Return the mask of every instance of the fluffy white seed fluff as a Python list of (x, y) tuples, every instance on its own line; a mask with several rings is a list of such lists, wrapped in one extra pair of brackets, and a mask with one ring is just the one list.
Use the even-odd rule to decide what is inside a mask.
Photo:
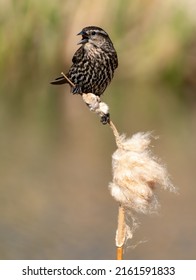
[(152, 153), (149, 147), (151, 140), (151, 133), (138, 133), (129, 138), (127, 138), (123, 135), (118, 138), (118, 149), (114, 153), (112, 157), (113, 181), (109, 185), (112, 196), (123, 206), (127, 209), (133, 210), (136, 212), (148, 213), (156, 210), (158, 203), (154, 191), (155, 187), (158, 185), (163, 188), (174, 192), (175, 189), (171, 182), (167, 171), (165, 167)]

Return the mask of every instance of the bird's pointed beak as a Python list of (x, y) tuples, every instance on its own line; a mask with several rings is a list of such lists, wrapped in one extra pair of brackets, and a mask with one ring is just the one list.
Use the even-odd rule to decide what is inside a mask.
[(89, 38), (87, 33), (86, 32), (82, 30), (82, 31), (77, 34), (78, 35), (82, 35), (82, 39), (76, 44), (80, 45), (78, 44), (83, 44), (87, 43)]

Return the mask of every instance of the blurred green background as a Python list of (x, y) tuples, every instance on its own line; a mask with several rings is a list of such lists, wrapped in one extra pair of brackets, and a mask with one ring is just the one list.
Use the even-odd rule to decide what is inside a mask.
[[(154, 131), (154, 135), (160, 136), (159, 140), (153, 142), (153, 151), (166, 163), (173, 182), (179, 189), (179, 195), (157, 190), (162, 206), (158, 215), (140, 217), (141, 224), (125, 251), (124, 259), (196, 259), (196, 205), (195, 201), (196, 161), (196, 21), (196, 4), (190, 0), (139, 0), (135, 1), (123, 0), (58, 0), (54, 1), (44, 0), (0, 0), (0, 174), (0, 259), (115, 259), (115, 239), (118, 205), (112, 198), (107, 187), (111, 179), (111, 156), (116, 148), (110, 128), (101, 124), (98, 117), (89, 111), (80, 96), (70, 95), (69, 86), (53, 87), (48, 82), (68, 69), (79, 38), (75, 35), (85, 26), (96, 25), (105, 29), (112, 39), (119, 56), (119, 67), (111, 84), (102, 98), (110, 107), (111, 116), (119, 131), (131, 135), (139, 131)], [(148, 240), (133, 249), (131, 245)]]

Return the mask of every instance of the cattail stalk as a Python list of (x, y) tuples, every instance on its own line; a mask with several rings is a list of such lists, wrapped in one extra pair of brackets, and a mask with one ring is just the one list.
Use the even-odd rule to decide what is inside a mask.
[(123, 258), (123, 248), (126, 238), (126, 232), (125, 215), (125, 211), (122, 205), (119, 205), (118, 214), (118, 224), (116, 234), (116, 238), (117, 256), (117, 260), (122, 260)]
[[(126, 229), (125, 216), (125, 212), (124, 208), (120, 203), (118, 211), (118, 223), (116, 232), (116, 236), (115, 240), (116, 244), (116, 259), (118, 260), (122, 260), (123, 258), (123, 249), (126, 238)], [(117, 146), (121, 145), (120, 144), (120, 136), (118, 131), (116, 127), (112, 121), (110, 119), (109, 124), (113, 132), (116, 142)]]
[[(114, 124), (109, 117), (109, 109), (108, 105), (101, 101), (100, 97), (91, 93), (82, 94), (83, 101), (88, 105), (90, 111), (97, 113), (102, 119), (108, 116), (107, 121), (113, 132), (116, 141), (117, 149), (112, 156), (112, 163), (113, 179), (109, 186), (109, 188), (114, 199), (119, 203), (118, 224), (116, 234), (116, 245), (117, 251), (116, 255), (118, 260), (122, 260), (124, 246), (127, 240), (133, 238), (133, 233), (138, 224), (135, 218), (135, 213), (139, 213), (148, 214), (156, 211), (159, 205), (155, 192), (156, 187), (159, 186), (170, 191), (175, 191), (175, 188), (171, 182), (167, 171), (165, 167), (156, 156), (153, 155), (150, 149), (151, 133), (138, 133), (129, 138), (125, 137), (125, 135), (120, 135)], [(130, 217), (132, 220), (132, 227), (126, 223), (126, 217)], [(72, 88), (76, 86), (75, 85), (62, 73)]]

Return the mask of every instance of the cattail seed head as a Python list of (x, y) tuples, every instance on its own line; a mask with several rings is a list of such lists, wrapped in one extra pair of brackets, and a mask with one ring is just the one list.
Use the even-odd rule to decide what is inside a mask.
[(167, 171), (165, 167), (152, 153), (149, 147), (151, 140), (151, 133), (138, 133), (129, 138), (127, 138), (123, 135), (118, 138), (118, 149), (114, 153), (112, 157), (113, 181), (109, 185), (112, 196), (123, 206), (127, 209), (137, 212), (148, 213), (156, 211), (158, 203), (154, 190), (157, 185), (163, 188), (174, 192), (175, 189), (171, 182)]

